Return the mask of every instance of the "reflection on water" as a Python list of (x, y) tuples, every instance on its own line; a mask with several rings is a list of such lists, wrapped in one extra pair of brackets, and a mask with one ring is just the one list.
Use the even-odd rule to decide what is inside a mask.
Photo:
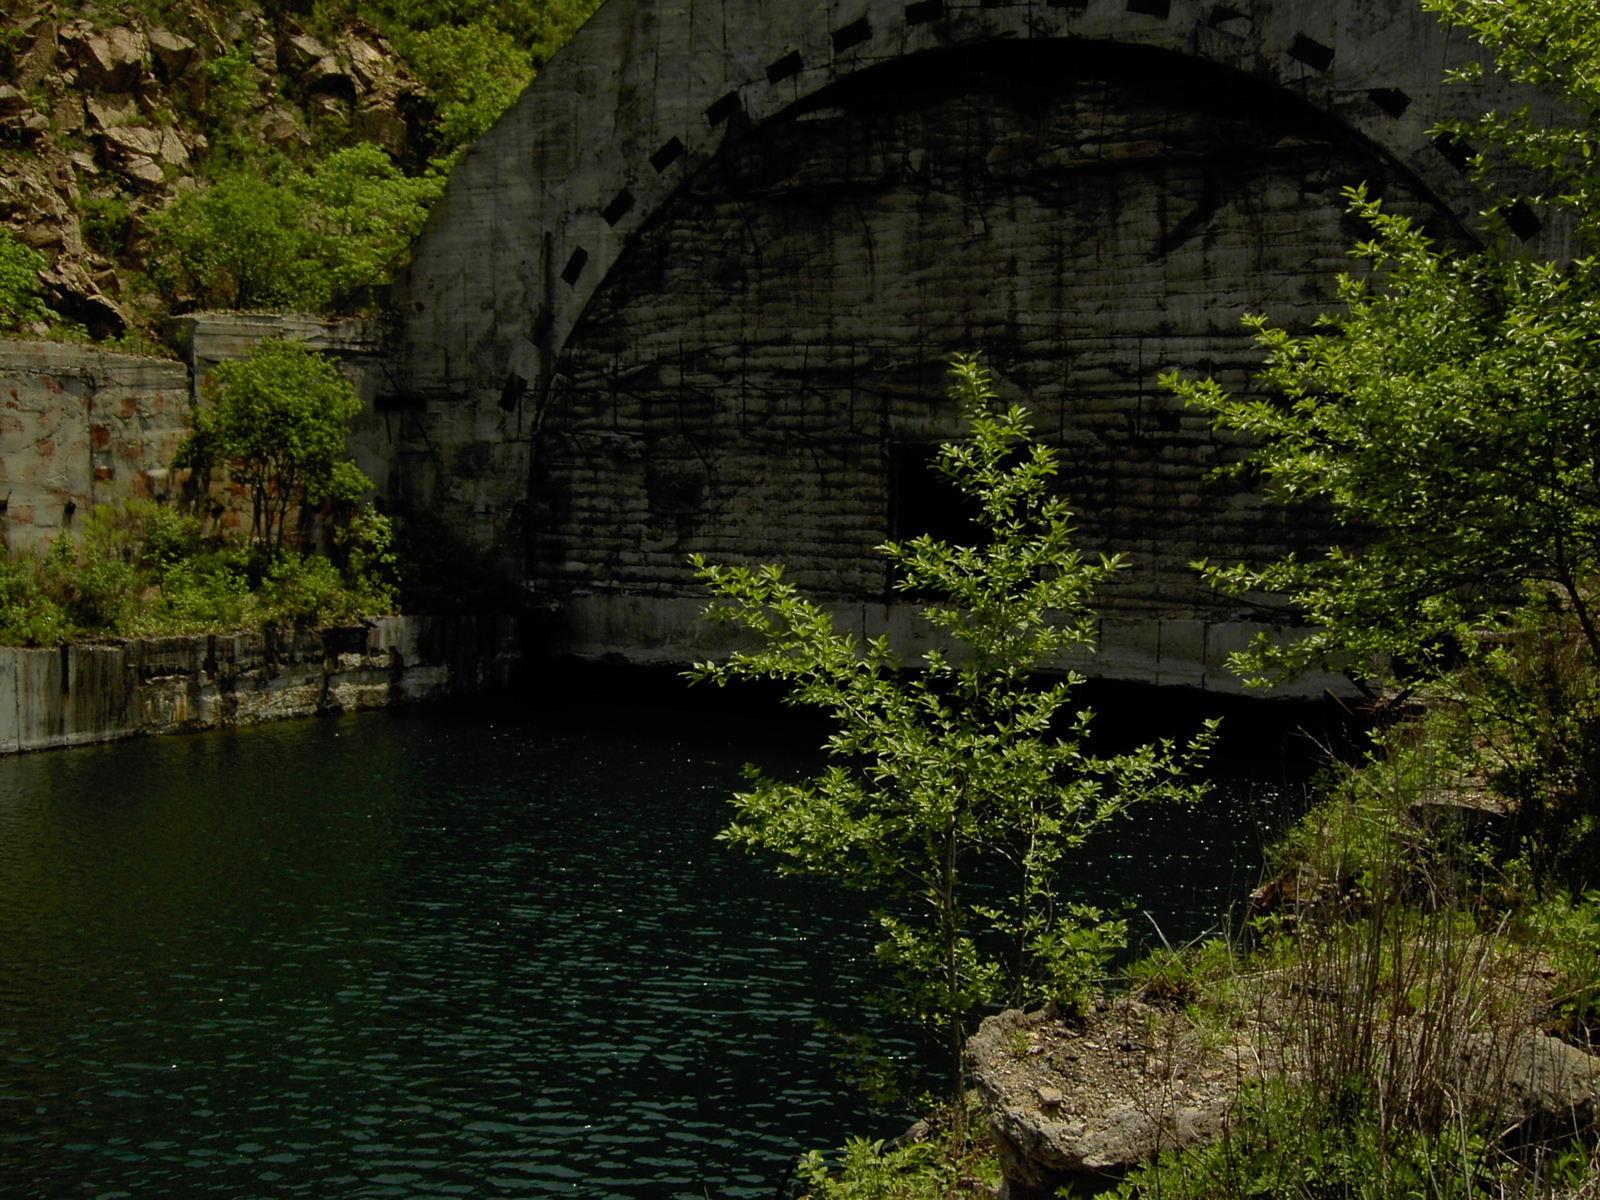
[[(433, 710), (394, 712), (0, 760), (0, 1192), (7, 1196), (412, 1196), (769, 1197), (796, 1151), (875, 1127), (851, 1094), (832, 1079), (816, 1019), (854, 1027), (871, 938), (865, 900), (822, 884), (776, 878), (767, 864), (714, 842), (740, 762), (777, 752), (714, 738), (550, 730), (545, 721)], [(1081, 877), (1085, 895), (1135, 894), (1178, 934), (1196, 927), (1256, 881), (1257, 835), (1235, 803), (1109, 838)]]

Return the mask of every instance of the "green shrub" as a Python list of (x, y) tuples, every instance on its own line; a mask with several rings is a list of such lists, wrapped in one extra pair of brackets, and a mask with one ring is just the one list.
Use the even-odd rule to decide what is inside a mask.
[(309, 173), (282, 168), (269, 177), (243, 166), (219, 177), (205, 190), (186, 193), (148, 221), (151, 238), (150, 280), (161, 290), (193, 307), (240, 309), (260, 308), (323, 312), (339, 309), (366, 287), (388, 281), (445, 186), (441, 173), (406, 178), (379, 146), (363, 143), (337, 151)]
[(67, 611), (54, 598), (40, 580), (40, 563), (32, 556), (0, 554), (0, 645), (47, 646), (63, 641), (71, 628)]
[(528, 47), (534, 65), (541, 65), (565, 42), (599, 6), (600, 0), (377, 0), (371, 7), (403, 30), (424, 31), (446, 26), (463, 26), (476, 23), (494, 29), (518, 45)]
[(1532, 906), (1523, 915), (1523, 920), (1538, 945), (1548, 956), (1557, 976), (1553, 992), (1553, 1031), (1578, 1042), (1593, 1044), (1600, 1035), (1600, 891), (1589, 891), (1576, 898), (1563, 891), (1549, 900)]
[(533, 62), (527, 50), (504, 31), (478, 21), (462, 25), (443, 25), (405, 37), (400, 45), (412, 67), (433, 95), (438, 115), (436, 152), (446, 154), (480, 137), (516, 100), (533, 76)]
[(394, 569), (389, 522), (377, 514), (357, 513), (342, 536), (343, 567), (328, 558), (285, 551), (270, 562), (260, 551), (221, 536), (204, 536), (197, 518), (150, 501), (131, 500), (121, 505), (95, 507), (78, 536), (60, 534), (45, 555), (0, 554), (0, 645), (48, 646), (71, 640), (139, 637), (237, 629), (272, 621), (301, 625), (336, 623), (394, 610)]
[(117, 195), (102, 197), (85, 197), (82, 204), (81, 226), (84, 239), (90, 249), (107, 256), (118, 257), (127, 252), (133, 229), (133, 214), (125, 199)]
[(1258, 1197), (1276, 1200), (1464, 1200), (1477, 1195), (1504, 1169), (1487, 1151), (1484, 1137), (1452, 1126), (1433, 1134), (1385, 1129), (1358, 1079), (1348, 1089), (1329, 1095), (1314, 1095), (1278, 1081), (1243, 1094), (1230, 1131), (1217, 1143), (1190, 1151), (1164, 1154), (1154, 1162), (1135, 1169), (1111, 1194), (1117, 1200), (1159, 1196), (1162, 1200), (1238, 1200)]
[(337, 623), (360, 614), (337, 568), (327, 558), (284, 551), (272, 561), (259, 591), (266, 618), (300, 626)]
[(957, 1138), (940, 1138), (917, 1142), (895, 1149), (886, 1149), (884, 1142), (855, 1138), (846, 1143), (841, 1162), (832, 1165), (822, 1153), (813, 1149), (801, 1159), (796, 1172), (808, 1189), (802, 1194), (812, 1200), (945, 1200), (950, 1196), (991, 1193), (999, 1182), (999, 1168), (991, 1148), (983, 1144), (971, 1145)]
[(147, 218), (151, 239), (151, 281), (170, 298), (193, 307), (234, 309), (275, 308), (323, 311), (332, 295), (329, 280), (311, 252), (311, 236), (305, 218), (303, 201), (293, 187), (240, 170), (219, 177), (204, 190), (182, 193), (169, 207)]
[(1218, 938), (1208, 939), (1177, 948), (1165, 946), (1154, 949), (1128, 967), (1126, 975), (1129, 988), (1143, 999), (1160, 1002), (1191, 1003), (1233, 973), (1236, 968), (1233, 949), (1228, 942)]
[(38, 273), (46, 266), (43, 257), (18, 241), (9, 230), (0, 229), (0, 331), (15, 331), (27, 323), (49, 319), (50, 313), (40, 298), (41, 284)]
[(165, 561), (160, 571), (160, 599), (152, 618), (155, 629), (174, 632), (207, 629), (213, 630), (234, 629), (257, 623), (260, 605), (250, 585), (248, 552), (240, 550), (201, 550)]
[(352, 505), (371, 484), (350, 460), (345, 440), (346, 424), (358, 414), (362, 403), (333, 363), (298, 343), (269, 338), (251, 349), (245, 360), (220, 363), (213, 373), (212, 402), (194, 415), (194, 432), (179, 449), (178, 464), (207, 476), (215, 466), (227, 466), (231, 482), (243, 488), (250, 500), (251, 538), (270, 559), (282, 551), (289, 540), (291, 517), (305, 517), (307, 506), (329, 503)]
[(337, 308), (345, 305), (363, 289), (388, 281), (404, 262), (410, 244), (420, 232), (434, 204), (443, 193), (446, 175), (432, 170), (418, 177), (405, 177), (382, 148), (371, 143), (362, 143), (335, 152), (309, 173), (293, 177), (287, 184), (302, 201), (302, 218), (307, 227), (305, 252), (315, 261), (327, 289), (327, 301)]

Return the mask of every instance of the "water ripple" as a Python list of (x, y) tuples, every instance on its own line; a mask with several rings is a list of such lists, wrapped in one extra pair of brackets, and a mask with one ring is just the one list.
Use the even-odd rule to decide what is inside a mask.
[[(772, 875), (768, 865), (713, 841), (747, 747), (546, 731), (518, 723), (433, 713), (388, 713), (0, 761), (0, 1174), (7, 1197), (85, 1195), (482, 1197), (559, 1195), (610, 1198), (769, 1197), (796, 1151), (872, 1127), (852, 1095), (832, 1080), (816, 1020), (855, 1026), (872, 933), (863, 898)], [(1251, 856), (1233, 827), (1160, 850), (1217, 869)]]

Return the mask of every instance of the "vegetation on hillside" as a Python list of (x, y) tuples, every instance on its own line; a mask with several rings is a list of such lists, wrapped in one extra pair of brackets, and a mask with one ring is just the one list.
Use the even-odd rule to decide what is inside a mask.
[[(405, 257), (458, 154), (510, 105), (545, 61), (598, 6), (598, 0), (450, 0), (415, 4), (381, 0), (291, 0), (236, 6), (205, 0), (111, 0), (65, 12), (44, 0), (8, 0), (0, 14), (0, 227), (0, 332), (123, 339), (144, 346), (164, 315), (200, 308), (287, 308), (333, 314), (370, 310)], [(38, 255), (24, 264), (38, 287), (13, 279), (22, 249)]]

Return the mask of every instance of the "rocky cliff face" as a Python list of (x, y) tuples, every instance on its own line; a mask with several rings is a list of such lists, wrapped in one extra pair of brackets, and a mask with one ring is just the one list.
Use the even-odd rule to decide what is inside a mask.
[(432, 104), (385, 37), (357, 20), (321, 37), (267, 16), (251, 5), (221, 14), (201, 3), (173, 7), (159, 25), (124, 6), (13, 2), (5, 7), (0, 41), (0, 223), (48, 259), (42, 278), (52, 307), (99, 338), (148, 329), (165, 310), (165, 302), (140, 282), (147, 245), (144, 220), (183, 191), (203, 186), (212, 163), (212, 142), (221, 126), (295, 163), (342, 145), (368, 140), (382, 146), (403, 166), (420, 161)]

